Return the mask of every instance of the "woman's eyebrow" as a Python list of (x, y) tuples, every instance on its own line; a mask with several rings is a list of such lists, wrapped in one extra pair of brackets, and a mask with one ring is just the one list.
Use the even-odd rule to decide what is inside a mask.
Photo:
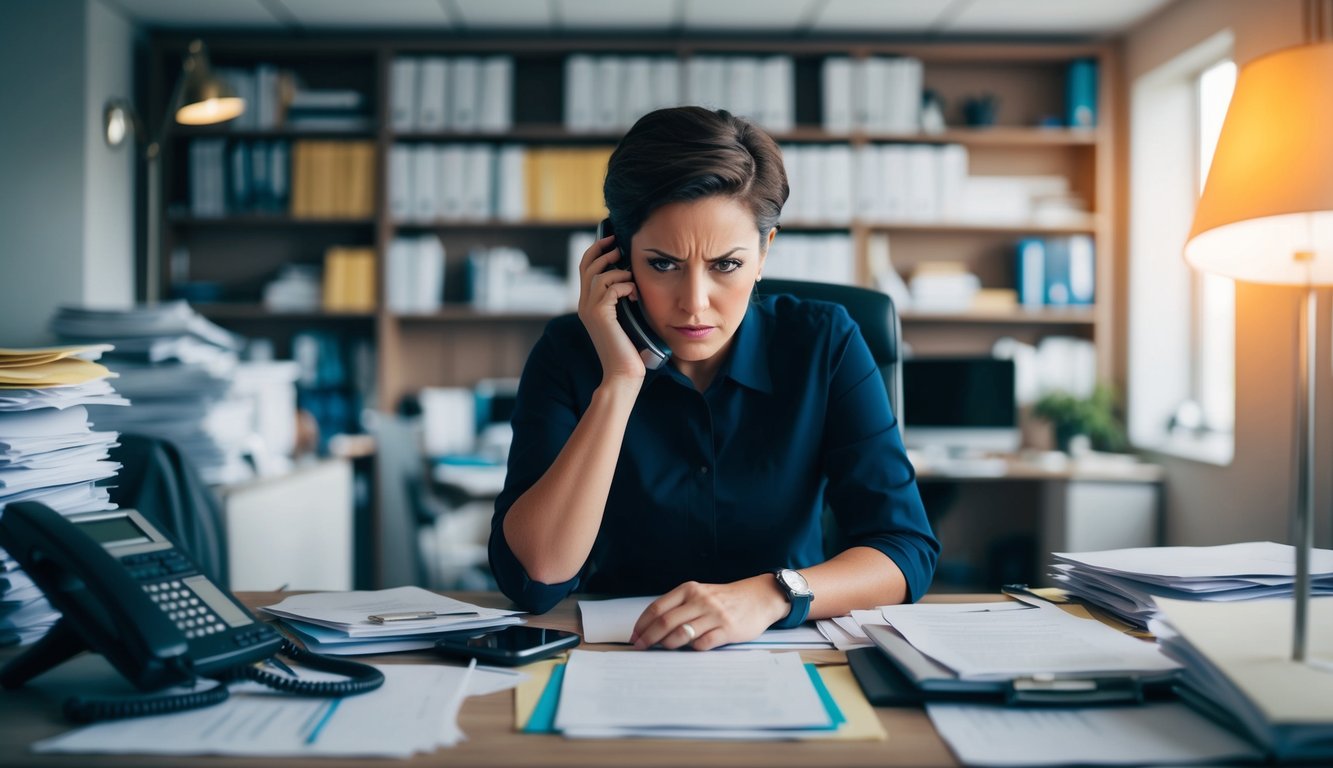
[[(738, 246), (719, 256), (711, 258), (705, 260), (706, 263), (712, 263), (723, 260), (731, 256), (737, 252), (746, 250), (748, 249), (742, 246)], [(645, 248), (644, 250), (654, 253), (664, 258), (678, 262), (685, 260), (667, 252), (654, 248)]]

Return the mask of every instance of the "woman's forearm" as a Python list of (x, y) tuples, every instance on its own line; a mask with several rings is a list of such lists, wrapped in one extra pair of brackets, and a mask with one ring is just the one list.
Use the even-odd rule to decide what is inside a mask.
[(611, 383), (604, 382), (594, 393), (590, 404), (553, 464), (539, 480), (513, 503), (503, 520), (503, 533), (511, 549), (531, 579), (548, 584), (560, 583), (574, 577), (583, 566), (597, 537), (629, 416), (635, 402), (641, 382)]
[(859, 546), (847, 549), (824, 563), (801, 570), (814, 594), (809, 617), (813, 619), (847, 615), (852, 610), (902, 603), (907, 597), (907, 586), (905, 577), (894, 561), (879, 551), (869, 547)]

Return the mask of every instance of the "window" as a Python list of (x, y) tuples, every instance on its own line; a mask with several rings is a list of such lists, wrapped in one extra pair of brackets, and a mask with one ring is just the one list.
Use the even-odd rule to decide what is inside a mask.
[[(1196, 323), (1194, 331), (1195, 347), (1193, 398), (1198, 404), (1204, 431), (1230, 435), (1234, 426), (1235, 396), (1235, 288), (1233, 280), (1216, 275), (1197, 273), (1193, 293)], [(1236, 67), (1233, 61), (1224, 60), (1206, 69), (1197, 80), (1198, 106), (1198, 190), (1202, 191), (1236, 80)]]
[(1237, 69), (1231, 59), (1232, 38), (1229, 31), (1201, 44), (1136, 80), (1132, 86), (1130, 128), (1129, 412), (1129, 435), (1134, 446), (1220, 464), (1231, 462), (1235, 406), (1235, 297), (1233, 280), (1194, 272), (1184, 263), (1182, 251), (1234, 86)]

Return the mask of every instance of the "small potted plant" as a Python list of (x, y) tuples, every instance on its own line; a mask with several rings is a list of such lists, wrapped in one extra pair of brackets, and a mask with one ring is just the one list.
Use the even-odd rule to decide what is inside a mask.
[(1113, 390), (1108, 385), (1097, 385), (1089, 398), (1076, 397), (1064, 392), (1052, 392), (1041, 397), (1034, 405), (1034, 414), (1053, 425), (1057, 449), (1068, 452), (1071, 439), (1077, 435), (1086, 435), (1094, 450), (1116, 452), (1124, 450), (1127, 444), (1124, 429), (1118, 411)]

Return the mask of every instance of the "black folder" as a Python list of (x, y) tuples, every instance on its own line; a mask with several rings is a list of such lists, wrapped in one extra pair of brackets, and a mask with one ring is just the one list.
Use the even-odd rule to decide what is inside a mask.
[(1025, 706), (1076, 706), (1096, 704), (1132, 704), (1173, 695), (1172, 685), (1179, 680), (1176, 672), (1152, 675), (1088, 676), (1042, 676), (1020, 677), (1004, 680), (965, 680), (918, 651), (892, 628), (867, 624), (865, 630), (876, 646), (848, 651), (847, 658), (854, 675), (870, 703), (876, 706), (903, 707), (919, 706), (928, 701), (964, 701)]

